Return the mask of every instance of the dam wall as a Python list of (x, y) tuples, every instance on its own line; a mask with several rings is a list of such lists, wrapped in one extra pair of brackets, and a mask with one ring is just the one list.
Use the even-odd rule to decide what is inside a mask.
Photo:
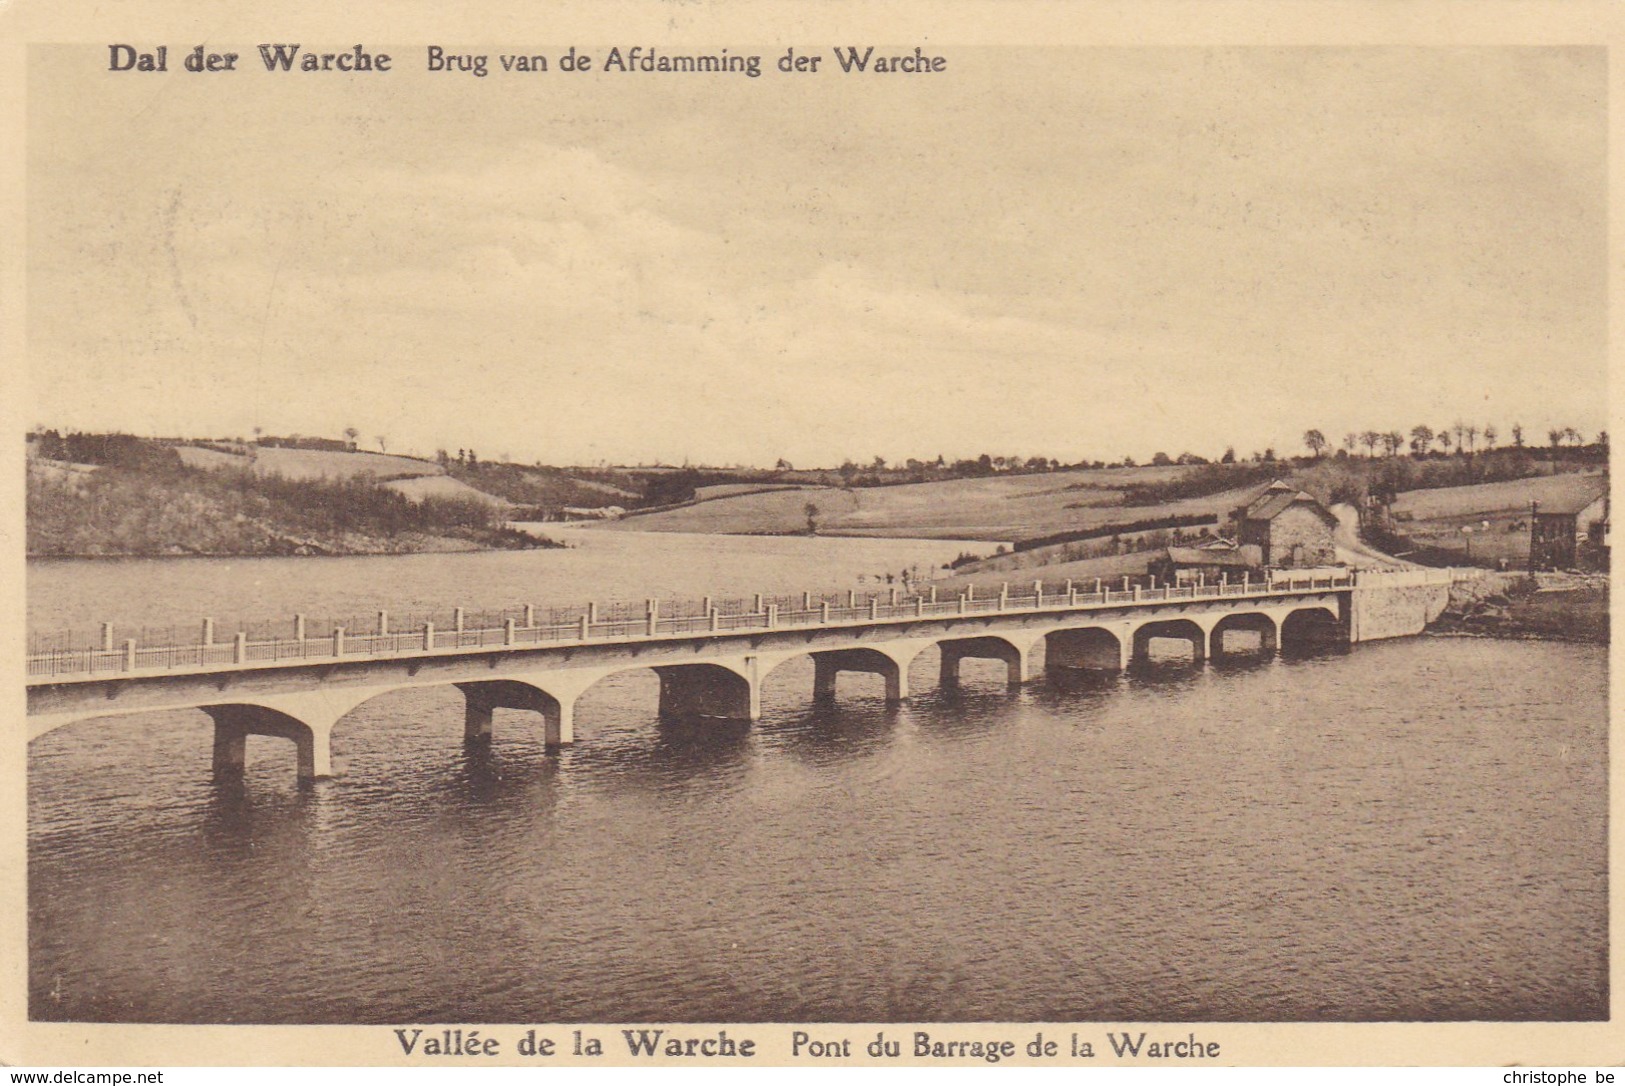
[(1362, 571), (1358, 574), (1350, 605), (1350, 639), (1353, 643), (1418, 635), (1447, 608), (1452, 585), (1456, 580), (1471, 574), (1450, 569), (1410, 569), (1395, 571)]

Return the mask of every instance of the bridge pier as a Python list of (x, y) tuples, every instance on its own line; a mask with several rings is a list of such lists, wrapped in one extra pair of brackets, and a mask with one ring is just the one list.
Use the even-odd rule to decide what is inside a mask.
[(1130, 664), (1133, 645), (1132, 630), (1128, 628), (1087, 627), (1053, 631), (1045, 637), (1045, 671), (1052, 675), (1073, 670), (1125, 671)]
[(1132, 663), (1137, 664), (1149, 663), (1150, 643), (1155, 638), (1187, 641), (1191, 645), (1193, 664), (1202, 665), (1209, 657), (1211, 627), (1189, 618), (1144, 622), (1134, 629), (1132, 637)]
[(491, 741), (494, 709), (510, 709), (535, 712), (543, 717), (545, 725), (545, 742), (549, 747), (573, 743), (573, 696), (553, 694), (528, 682), (517, 680), (486, 680), (455, 684), (465, 697), (464, 739), (466, 744), (485, 744)]
[(885, 681), (885, 700), (888, 705), (899, 705), (909, 694), (906, 664), (886, 653), (875, 649), (864, 648), (814, 653), (813, 658), (815, 671), (814, 684), (814, 701), (830, 702), (835, 699), (838, 674), (843, 671), (879, 674)]
[(1209, 630), (1209, 658), (1215, 660), (1231, 655), (1224, 647), (1224, 635), (1233, 631), (1249, 631), (1258, 633), (1260, 641), (1259, 653), (1265, 657), (1279, 652), (1279, 623), (1275, 616), (1265, 611), (1222, 616)]
[(1001, 637), (978, 637), (940, 641), (939, 646), (941, 657), (939, 684), (945, 689), (955, 689), (959, 684), (959, 661), (968, 658), (979, 658), (1001, 660), (1007, 664), (1007, 684), (1012, 688), (1018, 687), (1028, 680), (1029, 651)]
[(755, 720), (760, 718), (760, 683), (730, 668), (716, 664), (705, 663), (654, 667), (660, 681), (659, 714), (664, 719), (703, 717), (734, 720)]
[(309, 723), (272, 708), (251, 703), (203, 707), (214, 723), (214, 736), (212, 766), (215, 778), (222, 781), (240, 779), (245, 771), (246, 742), (248, 735), (261, 735), (291, 740), (296, 745), (296, 777), (302, 785), (333, 774), (331, 756), (331, 731), (336, 719)]

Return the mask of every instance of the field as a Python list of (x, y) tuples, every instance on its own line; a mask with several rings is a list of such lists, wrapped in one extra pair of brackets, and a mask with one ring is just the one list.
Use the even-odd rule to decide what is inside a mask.
[(1463, 563), (1525, 565), (1529, 552), (1529, 525), (1530, 501), (1538, 501), (1544, 506), (1571, 501), (1596, 492), (1598, 485), (1605, 485), (1605, 476), (1597, 473), (1573, 473), (1459, 487), (1412, 491), (1400, 495), (1392, 506), (1398, 529), (1412, 544), (1459, 556)]
[(1188, 469), (1179, 467), (1145, 467), (1013, 475), (867, 488), (807, 487), (722, 497), (677, 509), (631, 517), (605, 528), (622, 530), (759, 534), (787, 534), (807, 531), (808, 505), (816, 506), (815, 520), (819, 534), (1008, 541), (1161, 515), (1229, 512), (1253, 487), (1151, 507), (1126, 507), (1119, 504), (1127, 486), (1174, 479)]
[(427, 475), (404, 479), (397, 479), (381, 484), (415, 501), (421, 501), (428, 498), (470, 499), (492, 506), (507, 507), (511, 503), (475, 488), (457, 479), (442, 475)]
[(1408, 491), (1400, 495), (1393, 506), (1396, 517), (1424, 521), (1498, 513), (1528, 515), (1531, 500), (1538, 500), (1544, 505), (1590, 493), (1604, 477), (1601, 473), (1566, 473), (1562, 474), (1465, 486)]
[(343, 479), (369, 473), (381, 479), (442, 474), (442, 469), (436, 464), (420, 459), (360, 451), (349, 452), (273, 447), (244, 447), (243, 455), (198, 446), (180, 445), (175, 447), (186, 466), (208, 468), (241, 468), (247, 465), (260, 475), (276, 474), (288, 479)]

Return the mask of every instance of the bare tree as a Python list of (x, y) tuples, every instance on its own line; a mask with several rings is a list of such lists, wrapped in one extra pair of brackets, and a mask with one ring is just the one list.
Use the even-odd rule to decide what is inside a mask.
[(1514, 446), (1519, 449), (1524, 448), (1524, 430), (1520, 423), (1515, 422), (1511, 429)]
[(384, 435), (377, 435), (376, 440), (379, 446), (381, 452), (387, 452), (387, 437)]
[(820, 509), (816, 504), (809, 502), (804, 505), (804, 514), (806, 518), (807, 530), (809, 535), (815, 535), (817, 531), (817, 519), (820, 514)]
[(346, 428), (343, 432), (348, 442), (351, 449), (355, 449), (359, 434), (359, 430), (355, 427), (351, 426)]
[(1309, 429), (1303, 436), (1304, 443), (1316, 459), (1320, 459), (1328, 446), (1327, 440), (1321, 431), (1317, 429)]
[(1486, 452), (1494, 448), (1494, 443), (1498, 435), (1498, 429), (1492, 424), (1486, 424), (1483, 428), (1482, 433), (1486, 447)]
[(1359, 442), (1366, 447), (1368, 458), (1374, 456), (1375, 449), (1382, 439), (1380, 434), (1373, 430), (1367, 430), (1360, 435)]

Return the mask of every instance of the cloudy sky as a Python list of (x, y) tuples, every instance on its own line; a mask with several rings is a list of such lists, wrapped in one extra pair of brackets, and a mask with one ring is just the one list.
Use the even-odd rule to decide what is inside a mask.
[[(271, 75), (249, 53), (236, 75), (106, 73), (105, 47), (35, 48), (30, 75), (28, 332), (32, 423), (177, 435), (277, 433), (384, 435), (391, 451), (448, 448), (550, 462), (838, 463), (842, 459), (1032, 454), (1068, 459), (1301, 448), (1301, 434), (1470, 422), (1596, 430), (1605, 424), (1605, 57), (1601, 49), (954, 49), (938, 76), (549, 74), (427, 73), (422, 47), (399, 46), (389, 76)], [(769, 67), (784, 43), (738, 43)]]

